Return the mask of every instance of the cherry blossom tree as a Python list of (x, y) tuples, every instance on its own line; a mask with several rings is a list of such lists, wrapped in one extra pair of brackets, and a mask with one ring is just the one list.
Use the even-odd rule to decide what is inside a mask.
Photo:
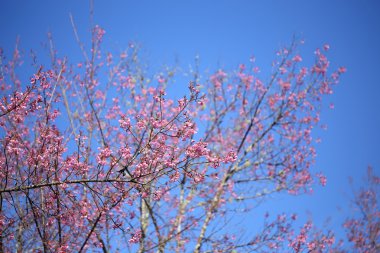
[[(271, 73), (263, 79), (253, 59), (232, 71), (218, 69), (205, 79), (199, 71), (192, 71), (187, 84), (188, 93), (176, 100), (165, 93), (174, 80), (175, 68), (151, 75), (140, 58), (138, 45), (132, 44), (120, 54), (100, 51), (105, 32), (99, 25), (92, 28), (92, 44), (88, 51), (73, 24), (75, 36), (83, 54), (83, 60), (76, 63), (67, 58), (59, 58), (50, 33), (49, 38), (51, 64), (36, 65), (28, 83), (18, 69), (23, 60), (17, 43), (12, 56), (8, 59), (5, 52), (1, 51), (0, 86), (3, 95), (0, 102), (0, 235), (0, 252), (232, 252), (242, 250), (272, 252), (282, 247), (294, 252), (326, 252), (335, 241), (331, 232), (314, 232), (312, 223), (308, 222), (299, 230), (292, 228), (296, 215), (280, 215), (272, 220), (269, 216), (263, 219), (263, 231), (246, 238), (236, 236), (225, 227), (238, 210), (237, 203), (258, 203), (270, 195), (282, 192), (292, 194), (309, 192), (315, 182), (326, 184), (326, 179), (321, 173), (312, 170), (316, 153), (311, 131), (319, 124), (319, 115), (323, 98), (331, 93), (345, 69), (330, 70), (327, 56), (329, 45), (315, 50), (315, 62), (309, 66), (304, 64), (298, 48), (303, 42), (294, 39), (290, 45), (279, 50), (273, 63)], [(347, 228), (351, 230), (352, 240), (359, 244), (360, 232), (354, 222), (348, 221)], [(255, 206), (246, 205), (244, 212)]]
[(361, 189), (355, 194), (354, 205), (355, 216), (347, 219), (344, 224), (347, 234), (347, 239), (353, 246), (356, 252), (378, 252), (380, 249), (380, 220), (379, 195), (380, 178), (376, 175), (371, 167), (369, 167), (367, 172), (366, 187)]

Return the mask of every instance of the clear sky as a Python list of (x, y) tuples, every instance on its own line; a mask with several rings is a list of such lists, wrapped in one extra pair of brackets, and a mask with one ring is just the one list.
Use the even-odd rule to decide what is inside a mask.
[[(305, 39), (306, 44), (301, 48), (305, 58), (312, 59), (314, 49), (328, 42), (331, 47), (329, 58), (333, 66), (345, 65), (348, 71), (342, 78), (340, 85), (336, 87), (334, 95), (328, 99), (336, 104), (334, 111), (324, 110), (321, 116), (322, 121), (328, 125), (328, 131), (318, 131), (318, 136), (322, 136), (322, 141), (317, 148), (318, 155), (316, 169), (324, 172), (329, 179), (326, 187), (316, 187), (314, 195), (294, 198), (281, 198), (266, 204), (269, 209), (308, 213), (320, 224), (330, 216), (333, 227), (339, 226), (347, 213), (351, 190), (348, 183), (348, 176), (354, 177), (356, 183), (360, 183), (368, 165), (372, 165), (378, 174), (380, 170), (380, 155), (378, 147), (380, 139), (380, 85), (378, 72), (380, 68), (380, 1), (372, 0), (301, 0), (277, 1), (269, 0), (257, 1), (253, 0), (217, 1), (194, 0), (190, 1), (165, 1), (95, 1), (94, 21), (106, 30), (106, 45), (113, 50), (121, 50), (127, 47), (130, 40), (136, 41), (143, 45), (150, 62), (156, 65), (173, 62), (176, 57), (184, 67), (193, 62), (194, 56), (199, 54), (201, 59), (201, 67), (214, 70), (219, 66), (235, 66), (239, 63), (248, 61), (251, 55), (256, 55), (257, 65), (266, 69), (274, 58), (275, 50), (288, 43), (294, 34)], [(59, 54), (68, 56), (72, 59), (79, 59), (80, 53), (71, 28), (69, 13), (72, 14), (84, 39), (89, 37), (89, 1), (1, 1), (0, 6), (0, 46), (9, 52), (19, 34), (22, 47), (27, 52), (31, 49), (41, 49), (41, 43), (46, 42), (46, 32), (52, 31)]]

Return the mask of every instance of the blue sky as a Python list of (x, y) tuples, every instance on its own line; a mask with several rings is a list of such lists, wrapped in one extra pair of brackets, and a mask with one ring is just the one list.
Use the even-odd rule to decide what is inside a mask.
[[(380, 85), (378, 78), (380, 51), (380, 1), (333, 0), (245, 1), (173, 1), (95, 1), (94, 23), (98, 24), (106, 30), (106, 47), (117, 51), (126, 48), (130, 40), (139, 42), (152, 64), (156, 66), (166, 63), (172, 63), (176, 57), (184, 67), (193, 62), (194, 56), (199, 54), (201, 59), (201, 68), (214, 70), (220, 67), (233, 67), (242, 62), (247, 62), (251, 55), (256, 56), (258, 66), (262, 67), (264, 76), (278, 48), (287, 44), (294, 34), (305, 39), (306, 44), (301, 48), (304, 58), (311, 60), (315, 48), (327, 43), (331, 46), (329, 58), (333, 66), (345, 65), (349, 71), (342, 77), (340, 85), (336, 87), (335, 94), (327, 99), (335, 104), (335, 110), (324, 110), (321, 116), (322, 121), (328, 125), (328, 131), (318, 131), (317, 135), (322, 137), (322, 141), (317, 148), (318, 155), (316, 167), (327, 175), (328, 183), (326, 187), (316, 187), (314, 195), (294, 198), (280, 198), (267, 204), (266, 208), (303, 213), (310, 212), (314, 220), (321, 224), (329, 217), (333, 217), (331, 222), (334, 227), (339, 226), (344, 216), (350, 213), (349, 204), (351, 189), (348, 183), (348, 177), (352, 176), (359, 185), (368, 165), (372, 165), (378, 174), (380, 170), (380, 156), (378, 146), (380, 139)], [(85, 1), (17, 1), (2, 1), (0, 5), (0, 46), (9, 52), (14, 45), (16, 36), (20, 35), (21, 47), (27, 52), (31, 49), (41, 50), (41, 43), (46, 42), (46, 33), (51, 30), (60, 56), (66, 55), (73, 59), (80, 59), (80, 53), (71, 28), (69, 13), (73, 15), (80, 33), (85, 41), (89, 39), (89, 3)]]

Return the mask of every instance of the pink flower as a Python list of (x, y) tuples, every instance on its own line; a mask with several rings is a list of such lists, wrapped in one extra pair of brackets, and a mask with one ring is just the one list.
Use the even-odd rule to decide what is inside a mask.
[(101, 150), (96, 159), (97, 159), (97, 162), (101, 165), (105, 165), (106, 163), (106, 158), (110, 157), (111, 153), (112, 153), (110, 149), (107, 147), (105, 147), (105, 148)]
[(120, 127), (126, 130), (129, 129), (130, 125), (130, 119), (128, 118), (122, 117), (119, 121)]
[(326, 176), (322, 174), (318, 174), (317, 176), (318, 176), (320, 184), (323, 186), (325, 186), (327, 184), (327, 180)]
[(291, 85), (289, 82), (280, 82), (280, 85), (283, 90), (285, 90), (285, 91), (290, 89)]
[(138, 243), (140, 240), (142, 236), (141, 230), (137, 230), (129, 241), (129, 243)]
[(293, 61), (296, 62), (301, 62), (302, 60), (301, 56), (299, 55), (297, 55), (293, 57)]
[(338, 70), (339, 73), (344, 73), (348, 70), (344, 67), (340, 67)]
[(228, 152), (228, 153), (224, 160), (225, 163), (232, 162), (236, 161), (237, 157), (236, 153), (233, 151), (232, 151)]
[(187, 155), (191, 158), (195, 158), (207, 155), (209, 152), (209, 150), (207, 148), (207, 143), (201, 141), (196, 143), (192, 146), (188, 147), (186, 151), (186, 155)]
[(106, 33), (104, 29), (103, 29), (98, 25), (96, 25), (94, 29), (94, 33), (96, 41), (100, 42), (105, 34)]

